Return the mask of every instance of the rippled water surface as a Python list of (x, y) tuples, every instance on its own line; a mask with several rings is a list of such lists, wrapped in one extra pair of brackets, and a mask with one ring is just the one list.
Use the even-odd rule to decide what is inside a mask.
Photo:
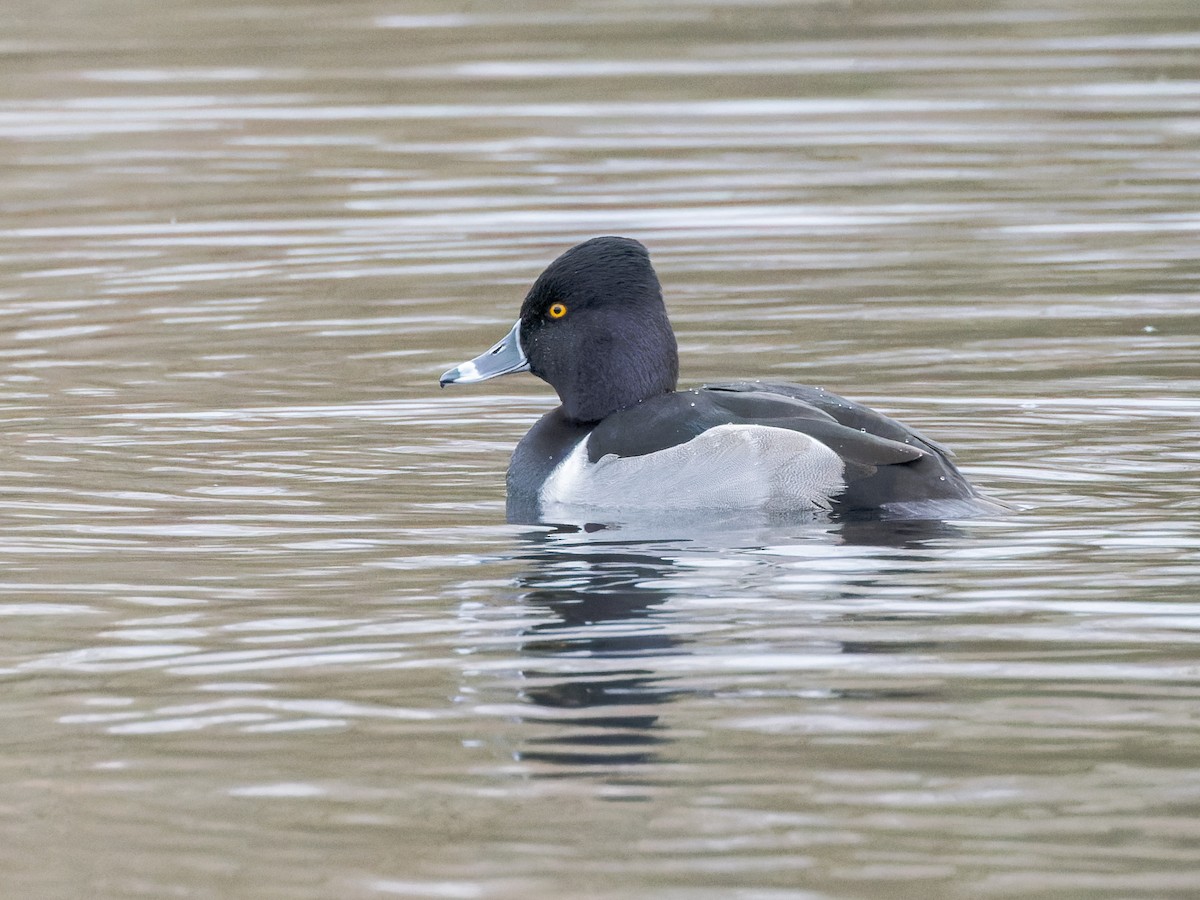
[[(801, 3), (259, 3), (100, 3), (8, 9), (0, 46), (0, 722), (0, 867), (6, 896), (47, 898), (696, 897), (790, 898), (1195, 897), (1200, 888), (1200, 508), (1196, 474), (1200, 433), (1200, 16), (1193, 0)], [(991, 494), (1025, 507), (1016, 516), (941, 523), (625, 528), (591, 533), (505, 525), (502, 478), (510, 449), (553, 397), (530, 375), (438, 392), (436, 376), (505, 333), (529, 281), (567, 245), (602, 232), (633, 235), (651, 248), (679, 335), (685, 382), (756, 375), (819, 384), (892, 413), (954, 447), (964, 471)]]

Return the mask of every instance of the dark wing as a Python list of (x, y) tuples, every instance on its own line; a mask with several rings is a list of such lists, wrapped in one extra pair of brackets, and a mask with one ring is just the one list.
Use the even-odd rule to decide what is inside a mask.
[(595, 462), (604, 456), (612, 454), (621, 457), (641, 456), (684, 443), (711, 428), (740, 420), (728, 410), (713, 402), (704, 390), (688, 390), (649, 398), (636, 406), (621, 410), (608, 416), (595, 427), (588, 439), (588, 453), (590, 461)]
[[(752, 407), (755, 397), (786, 398), (826, 414), (845, 430), (832, 431), (828, 439), (816, 430), (801, 426), (797, 428), (825, 443), (841, 455), (846, 463), (845, 479), (848, 485), (836, 502), (841, 509), (876, 509), (887, 504), (910, 503), (936, 499), (974, 499), (979, 495), (951, 462), (952, 452), (915, 430), (870, 408), (819, 388), (780, 382), (738, 382), (705, 386), (705, 390), (723, 398), (726, 405)], [(885, 447), (916, 452), (911, 458), (889, 458), (882, 452)], [(847, 432), (858, 435), (860, 439), (836, 443)]]
[(801, 402), (824, 412), (839, 423), (853, 429), (902, 443), (908, 443), (934, 450), (948, 457), (954, 457), (952, 451), (916, 430), (870, 408), (820, 388), (784, 382), (734, 382), (704, 386), (707, 390), (751, 398), (763, 395), (787, 397)]
[(739, 382), (713, 385), (651, 398), (635, 407), (619, 411), (602, 421), (588, 437), (588, 454), (593, 462), (610, 453), (621, 457), (649, 454), (690, 440), (710, 428), (725, 424), (749, 424), (782, 428), (807, 434), (834, 450), (844, 460), (846, 488), (834, 503), (842, 509), (877, 509), (886, 504), (934, 499), (975, 497), (974, 491), (952, 464), (945, 449), (903, 425), (864, 406), (818, 388), (784, 383)]

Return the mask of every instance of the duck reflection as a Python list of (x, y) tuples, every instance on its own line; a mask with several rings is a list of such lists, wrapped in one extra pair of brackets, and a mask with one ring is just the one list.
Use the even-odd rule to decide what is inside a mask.
[[(608, 531), (599, 526), (565, 526), (527, 534), (521, 557), (528, 567), (518, 579), (521, 604), (527, 611), (549, 613), (549, 618), (525, 629), (521, 641), (520, 696), (525, 705), (519, 721), (536, 727), (525, 730), (515, 752), (517, 759), (556, 766), (548, 774), (563, 774), (581, 767), (607, 768), (656, 761), (673, 738), (661, 718), (664, 706), (688, 690), (663, 664), (664, 658), (687, 654), (693, 630), (682, 627), (678, 617), (665, 614), (662, 607), (682, 591), (694, 590), (694, 569), (679, 566), (680, 556), (696, 554), (735, 565), (747, 552), (780, 543), (777, 529), (732, 535), (728, 531), (685, 539), (637, 538), (624, 530)], [(849, 589), (848, 596), (859, 596), (882, 573), (913, 562), (911, 550), (959, 534), (955, 527), (942, 522), (864, 520), (811, 524), (802, 540), (827, 545), (834, 556), (839, 545), (893, 548), (896, 554), (869, 554), (864, 570), (834, 585), (818, 580), (813, 585), (825, 598)], [(757, 557), (753, 579), (769, 578), (778, 564)], [(873, 647), (842, 645), (842, 652), (870, 653)], [(724, 578), (717, 574), (713, 585), (719, 587)]]
[[(654, 616), (672, 593), (660, 585), (674, 563), (648, 550), (642, 552), (627, 544), (589, 543), (581, 546), (551, 547), (552, 536), (541, 536), (542, 545), (527, 556), (531, 567), (520, 580), (524, 605), (552, 613), (555, 618), (527, 629), (520, 653), (531, 661), (522, 671), (524, 700), (536, 709), (523, 717), (526, 721), (554, 723), (554, 734), (525, 741), (519, 756), (525, 760), (577, 766), (632, 764), (652, 761), (666, 739), (660, 731), (658, 708), (669, 701), (674, 693), (666, 678), (651, 665), (638, 666), (637, 661), (685, 652), (680, 638)], [(562, 663), (576, 660), (583, 664), (577, 673), (564, 674)], [(539, 668), (537, 660), (554, 661), (553, 667)]]

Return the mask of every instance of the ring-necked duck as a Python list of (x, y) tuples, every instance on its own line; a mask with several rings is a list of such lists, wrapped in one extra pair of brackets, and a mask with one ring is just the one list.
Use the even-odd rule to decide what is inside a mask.
[(554, 387), (562, 405), (542, 417), (516, 446), (507, 474), (510, 521), (572, 521), (574, 513), (608, 513), (624, 519), (643, 513), (751, 510), (768, 512), (871, 511), (888, 515), (933, 517), (976, 513), (1000, 508), (980, 496), (949, 460), (950, 451), (893, 419), (819, 388), (779, 382), (739, 381), (677, 391), (678, 357), (659, 282), (644, 245), (632, 239), (608, 236), (585, 241), (562, 254), (535, 281), (510, 332), (487, 352), (444, 373), (439, 383), (472, 383), (515, 372), (530, 371)]

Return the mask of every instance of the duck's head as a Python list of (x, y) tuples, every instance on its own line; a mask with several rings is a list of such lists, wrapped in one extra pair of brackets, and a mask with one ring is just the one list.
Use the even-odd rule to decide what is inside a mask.
[(550, 384), (558, 393), (566, 418), (576, 422), (596, 422), (621, 409), (675, 389), (678, 375), (677, 345), (663, 303), (661, 288), (645, 246), (630, 238), (606, 236), (580, 243), (557, 258), (535, 281), (522, 304), (519, 318), (508, 335), (483, 354), (442, 374), (440, 384), (472, 383), (515, 372), (530, 371)]

